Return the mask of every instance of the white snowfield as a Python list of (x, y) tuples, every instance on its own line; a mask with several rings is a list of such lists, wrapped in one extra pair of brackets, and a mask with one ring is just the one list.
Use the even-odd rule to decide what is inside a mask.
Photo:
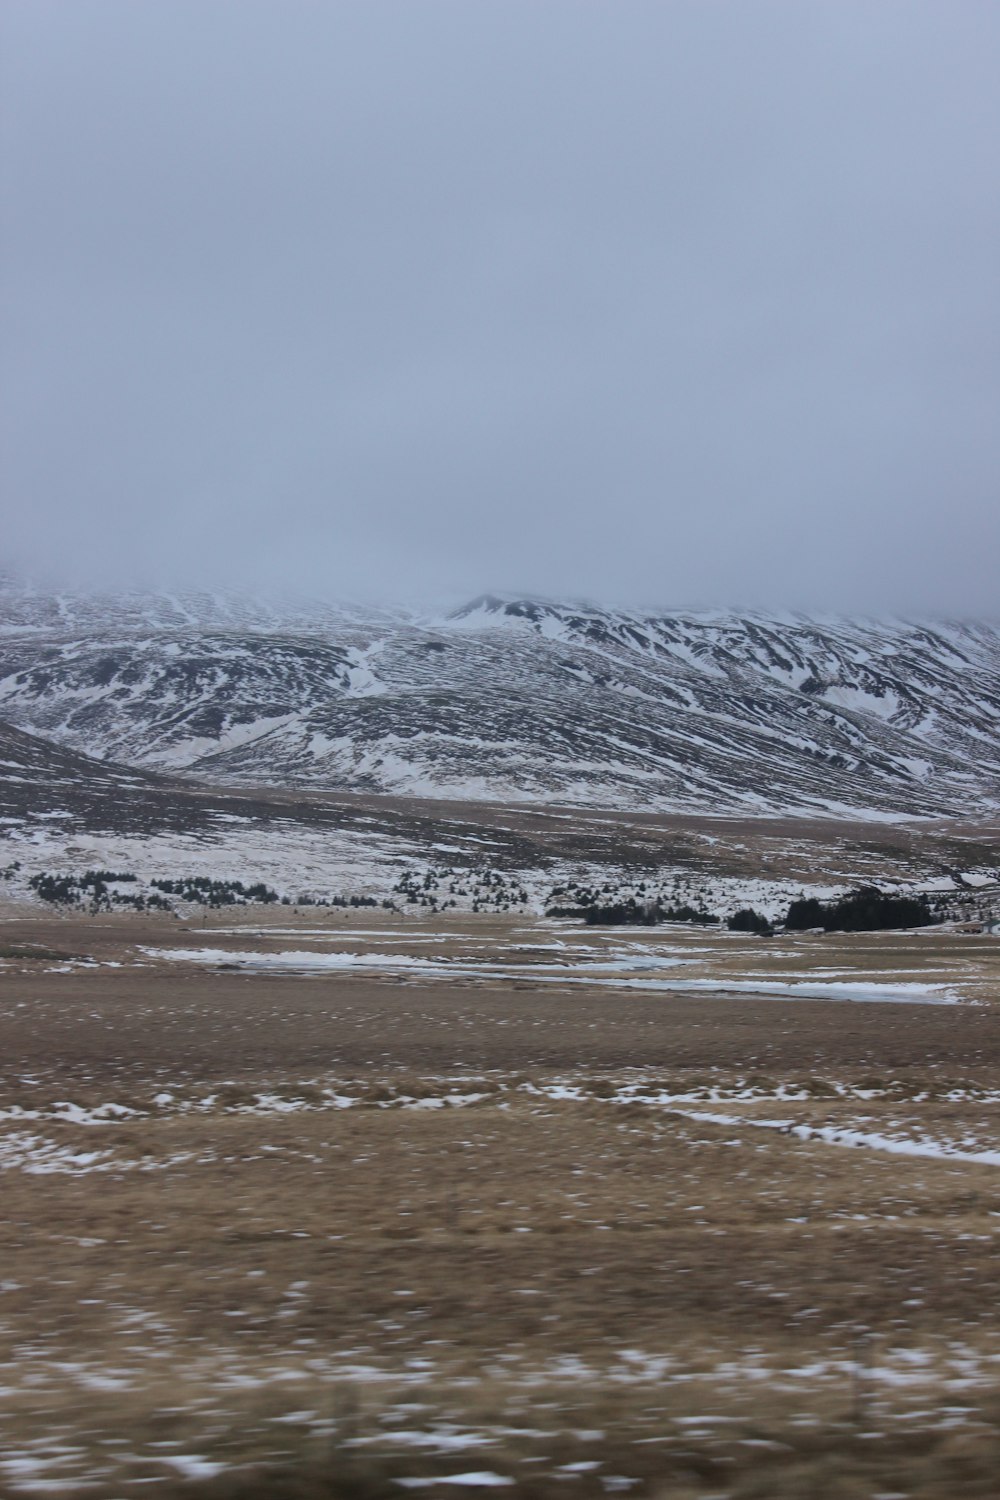
[[(0, 826), (0, 863), (18, 861), (21, 868), (0, 886), (7, 898), (35, 901), (26, 882), (34, 873), (105, 869), (135, 873), (144, 888), (152, 879), (206, 876), (219, 880), (263, 881), (294, 902), (301, 891), (316, 896), (353, 895), (392, 900), (405, 911), (405, 901), (396, 888), (400, 879), (410, 873), (419, 887), (427, 871), (441, 873), (437, 894), (454, 902), (458, 911), (472, 908), (475, 885), (496, 855), (487, 837), (460, 850), (443, 849), (376, 830), (366, 832), (353, 828), (316, 829), (292, 821), (256, 826), (249, 820), (215, 818), (202, 834), (164, 832), (139, 836), (67, 830), (58, 819)], [(804, 894), (802, 878), (719, 875), (699, 868), (675, 868), (666, 864), (654, 879), (666, 902), (703, 905), (723, 918), (747, 906), (774, 920), (782, 920), (791, 901)], [(503, 863), (502, 875), (509, 891), (523, 892), (528, 900), (514, 904), (536, 915), (562, 900), (552, 892), (578, 884), (600, 889), (609, 883), (625, 897), (642, 879), (653, 881), (651, 874), (608, 861), (552, 859), (543, 863)], [(954, 877), (934, 869), (932, 855), (904, 881), (879, 880), (887, 890), (958, 891)], [(832, 899), (868, 877), (847, 868), (808, 882), (808, 895)], [(997, 870), (976, 868), (963, 871), (963, 884), (986, 889), (997, 884)], [(802, 862), (802, 852), (790, 841), (786, 857)]]

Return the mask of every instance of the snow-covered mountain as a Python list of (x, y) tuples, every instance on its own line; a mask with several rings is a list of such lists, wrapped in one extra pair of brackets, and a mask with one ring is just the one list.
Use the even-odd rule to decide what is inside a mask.
[(849, 620), (760, 613), (648, 613), (486, 595), (445, 618), (321, 606), (283, 606), (209, 595), (55, 596), (8, 586), (0, 592), (0, 719), (88, 755), (219, 783), (387, 791), (438, 797), (668, 810), (865, 812), (870, 815), (968, 814), (1000, 807), (1000, 627), (987, 623)]

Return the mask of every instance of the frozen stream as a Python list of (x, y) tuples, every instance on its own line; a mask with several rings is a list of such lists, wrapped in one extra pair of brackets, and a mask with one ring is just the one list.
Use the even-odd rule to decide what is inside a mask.
[[(305, 975), (356, 971), (418, 976), (429, 979), (474, 979), (582, 985), (656, 992), (759, 996), (795, 1000), (834, 1000), (861, 1003), (958, 1004), (961, 998), (945, 985), (892, 979), (828, 978), (830, 969), (823, 969), (823, 979), (770, 973), (748, 976), (743, 968), (737, 978), (711, 971), (712, 960), (664, 954), (613, 953), (605, 958), (569, 958), (556, 962), (500, 962), (493, 960), (314, 950), (245, 951), (205, 948), (145, 948), (140, 950), (153, 959), (262, 973)], [(701, 968), (703, 974), (679, 976), (675, 970)]]

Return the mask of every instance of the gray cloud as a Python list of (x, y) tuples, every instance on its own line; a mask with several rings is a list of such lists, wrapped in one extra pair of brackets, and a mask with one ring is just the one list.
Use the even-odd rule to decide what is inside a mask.
[(0, 22), (5, 233), (5, 549), (13, 562), (102, 580), (246, 583), (370, 597), (441, 600), (499, 587), (662, 604), (722, 603), (995, 612), (1000, 551), (997, 274), (1000, 11), (991, 2), (678, 0), (374, 0), (316, 5), (305, 0), (7, 0)]

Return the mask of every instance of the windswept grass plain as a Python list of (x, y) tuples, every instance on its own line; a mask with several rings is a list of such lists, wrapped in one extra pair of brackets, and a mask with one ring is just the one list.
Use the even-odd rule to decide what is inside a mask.
[[(805, 1497), (992, 1497), (1000, 1467), (1000, 1005), (1000, 942), (948, 933), (758, 940), (671, 930), (599, 933), (520, 917), (399, 919), (392, 914), (283, 916), (272, 932), (258, 913), (188, 924), (169, 918), (11, 916), (4, 926), (0, 1156), (2, 1194), (0, 1494), (204, 1499), (471, 1493), (494, 1487), (522, 1496)], [(783, 997), (725, 988), (761, 972), (784, 984), (923, 985), (954, 1003)], [(306, 952), (389, 958), (306, 973), (240, 962), (249, 953)], [(711, 990), (669, 990), (672, 975), (712, 978)], [(180, 960), (164, 953), (205, 948), (224, 957)], [(655, 978), (656, 990), (612, 982)], [(401, 962), (433, 953), (433, 968)]]

